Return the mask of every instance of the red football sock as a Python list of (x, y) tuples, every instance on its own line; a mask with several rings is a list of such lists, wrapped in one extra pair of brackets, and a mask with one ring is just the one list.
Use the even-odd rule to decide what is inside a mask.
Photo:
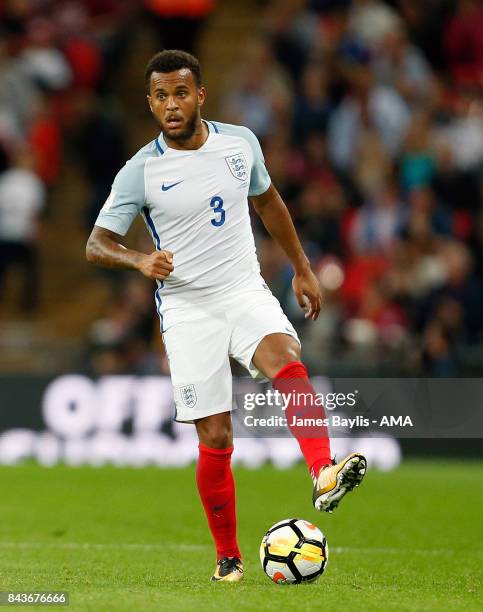
[[(330, 442), (327, 427), (323, 426), (303, 426), (291, 425), (292, 419), (296, 416), (306, 419), (312, 418), (319, 419), (325, 419), (325, 412), (323, 406), (315, 404), (314, 399), (315, 391), (308, 377), (308, 373), (303, 363), (296, 361), (285, 365), (276, 375), (272, 383), (274, 389), (280, 391), (286, 397), (290, 397), (290, 401), (285, 412), (289, 428), (299, 444), (312, 478), (316, 477), (320, 469), (325, 465), (331, 464)], [(297, 401), (298, 396), (306, 399)]]
[(236, 510), (234, 481), (231, 469), (231, 458), (233, 447), (222, 449), (214, 449), (199, 443), (199, 456), (196, 473), (198, 489), (215, 543), (217, 551), (217, 559), (219, 560), (223, 557), (241, 557), (236, 538)]

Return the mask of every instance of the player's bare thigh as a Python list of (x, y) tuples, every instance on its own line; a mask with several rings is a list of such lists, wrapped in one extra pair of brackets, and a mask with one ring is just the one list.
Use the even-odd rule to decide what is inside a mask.
[(210, 448), (223, 449), (233, 446), (233, 432), (230, 412), (224, 412), (205, 417), (195, 420), (195, 425), (200, 443)]
[(275, 333), (265, 336), (259, 344), (253, 356), (252, 360), (255, 367), (263, 373), (267, 378), (272, 379), (286, 364), (300, 360), (300, 345), (292, 336), (281, 333)]

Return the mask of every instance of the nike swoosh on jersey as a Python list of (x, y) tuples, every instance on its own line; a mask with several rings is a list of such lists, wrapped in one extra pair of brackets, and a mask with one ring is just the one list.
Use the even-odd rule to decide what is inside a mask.
[(167, 191), (172, 188), (180, 184), (180, 183), (184, 181), (182, 180), (175, 183), (165, 185), (163, 182), (161, 189), (163, 190), (161, 191)]

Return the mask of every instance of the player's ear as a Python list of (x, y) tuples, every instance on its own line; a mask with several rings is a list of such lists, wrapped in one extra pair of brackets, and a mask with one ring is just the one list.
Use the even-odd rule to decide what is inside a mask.
[(148, 104), (152, 113), (154, 112), (153, 109), (151, 102), (151, 97), (149, 94), (145, 97), (147, 97)]
[(199, 107), (203, 106), (204, 102), (206, 98), (206, 90), (203, 86), (198, 89), (198, 105)]

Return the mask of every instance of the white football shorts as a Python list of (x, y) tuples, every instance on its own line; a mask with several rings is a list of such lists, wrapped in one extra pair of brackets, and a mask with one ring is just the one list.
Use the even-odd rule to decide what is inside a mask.
[(264, 379), (263, 374), (256, 369), (252, 362), (252, 358), (258, 345), (265, 336), (275, 333), (282, 333), (292, 336), (300, 343), (296, 331), (284, 313), (278, 301), (266, 286), (259, 286), (251, 289), (219, 296), (214, 300), (205, 301), (201, 304), (190, 304), (185, 307), (178, 307), (170, 314), (168, 327), (162, 334), (169, 362), (176, 409), (175, 421), (191, 423), (197, 419), (215, 414), (231, 411), (233, 407), (232, 390), (232, 378), (229, 357), (233, 358), (248, 370), (253, 378)]

